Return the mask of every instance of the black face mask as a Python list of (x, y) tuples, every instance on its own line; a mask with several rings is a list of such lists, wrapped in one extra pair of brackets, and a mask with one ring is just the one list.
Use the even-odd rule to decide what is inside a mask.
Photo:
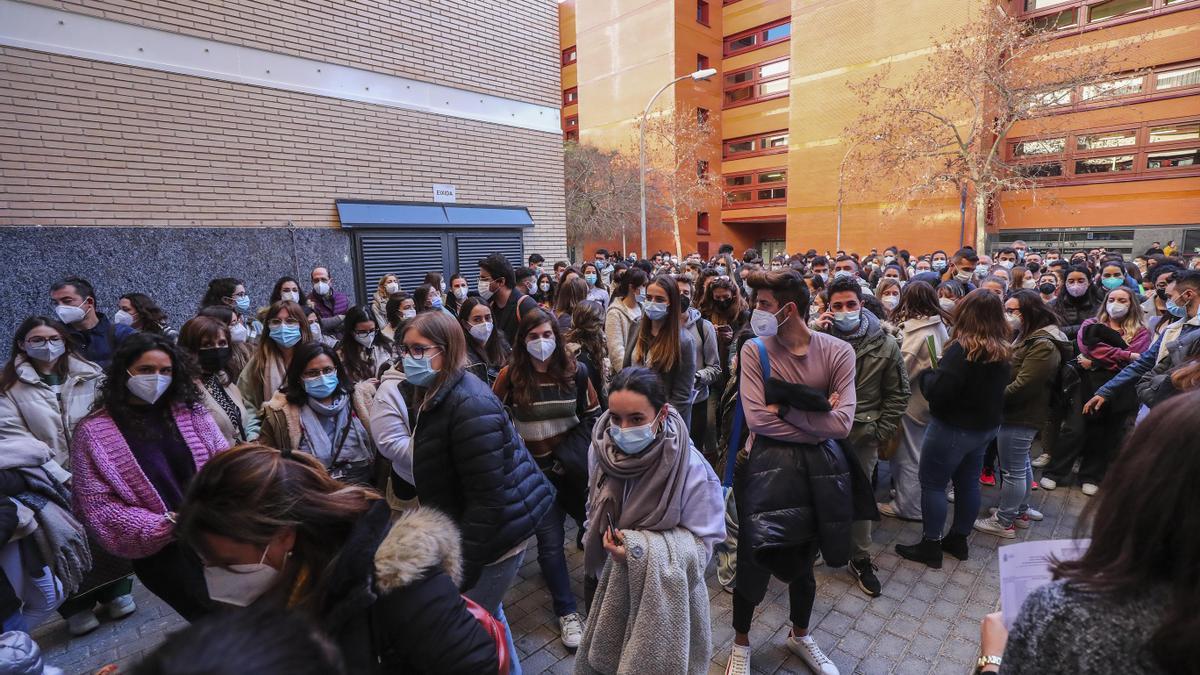
[(733, 306), (734, 298), (726, 298), (724, 299), (714, 300), (714, 305), (719, 309), (726, 310)]
[(203, 372), (209, 374), (223, 371), (227, 366), (231, 356), (231, 347), (216, 347), (199, 349), (198, 356), (199, 363)]
[(1055, 284), (1048, 283), (1044, 283), (1038, 286), (1038, 291), (1044, 295), (1049, 295), (1053, 294), (1057, 287)]
[(681, 295), (681, 302), (682, 312), (686, 313), (690, 307), (691, 298), (685, 295)]
[(1155, 291), (1156, 294), (1159, 299), (1165, 302), (1168, 298), (1166, 289), (1162, 288), (1156, 288)]

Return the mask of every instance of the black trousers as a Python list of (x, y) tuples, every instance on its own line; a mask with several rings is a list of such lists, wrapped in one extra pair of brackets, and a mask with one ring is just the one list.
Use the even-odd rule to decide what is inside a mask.
[(155, 554), (132, 561), (134, 571), (139, 580), (152, 592), (188, 621), (192, 622), (213, 611), (213, 604), (209, 599), (202, 563), (194, 552), (176, 543), (172, 543)]

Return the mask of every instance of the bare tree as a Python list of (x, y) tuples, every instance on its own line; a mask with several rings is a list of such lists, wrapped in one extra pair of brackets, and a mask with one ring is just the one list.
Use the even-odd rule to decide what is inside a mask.
[(1068, 102), (1077, 89), (1088, 87), (1103, 91), (1130, 56), (1137, 38), (1114, 44), (1082, 45), (1057, 38), (1052, 27), (1042, 28), (1008, 15), (999, 5), (984, 4), (977, 17), (934, 42), (932, 53), (920, 69), (893, 85), (887, 69), (850, 87), (862, 103), (862, 112), (845, 130), (845, 139), (856, 160), (847, 174), (849, 184), (859, 191), (877, 189), (902, 206), (951, 191), (972, 194), (977, 248), (985, 243), (988, 207), (1001, 191), (1033, 191), (1044, 168), (1008, 160), (1003, 149), (1010, 132), (1016, 123), (1031, 119), (1039, 134), (1052, 132), (1061, 122), (1047, 112)]
[(639, 169), (637, 163), (621, 152), (601, 149), (594, 146), (568, 142), (564, 148), (564, 160), (567, 242), (578, 261), (584, 240), (607, 239), (618, 235), (622, 236), (622, 251), (626, 248), (624, 230), (638, 222), (640, 207)]
[(647, 158), (647, 186), (649, 203), (671, 224), (676, 255), (682, 257), (681, 222), (691, 214), (701, 210), (723, 196), (720, 176), (708, 170), (708, 162), (719, 151), (719, 136), (711, 119), (698, 117), (696, 113), (676, 110), (652, 115), (646, 120)]

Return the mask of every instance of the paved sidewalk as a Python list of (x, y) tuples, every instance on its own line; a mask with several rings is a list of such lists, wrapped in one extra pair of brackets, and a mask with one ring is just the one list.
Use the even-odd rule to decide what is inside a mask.
[[(976, 532), (970, 538), (970, 560), (960, 562), (947, 555), (943, 569), (934, 571), (900, 558), (892, 551), (896, 542), (912, 543), (920, 537), (920, 524), (885, 518), (875, 530), (876, 563), (884, 594), (871, 600), (862, 594), (844, 568), (817, 567), (818, 590), (810, 627), (818, 642), (843, 673), (940, 673), (963, 675), (971, 671), (978, 649), (979, 622), (984, 615), (998, 608), (997, 537)], [(34, 634), (50, 662), (70, 673), (89, 673), (111, 662), (127, 666), (158, 645), (169, 633), (185, 626), (183, 620), (138, 584), (134, 591), (140, 610), (122, 621), (105, 621), (94, 634), (71, 640), (62, 620), (42, 626)], [(551, 599), (541, 579), (532, 543), (518, 582), (509, 593), (505, 606), (525, 673), (570, 673), (574, 656), (560, 644)], [(785, 586), (775, 581), (757, 613), (752, 634), (754, 671), (764, 673), (808, 673), (807, 668), (783, 646), (789, 626)], [(1075, 488), (1060, 488), (1052, 492), (1034, 491), (1034, 506), (1045, 513), (1045, 520), (1028, 530), (1018, 530), (1018, 540), (1072, 537), (1079, 514), (1088, 500)], [(714, 648), (710, 673), (723, 673), (732, 639), (731, 596), (720, 589), (710, 569), (709, 580)], [(575, 593), (582, 599), (582, 554), (575, 549), (573, 533), (566, 538)], [(997, 504), (999, 488), (983, 488), (984, 508)]]

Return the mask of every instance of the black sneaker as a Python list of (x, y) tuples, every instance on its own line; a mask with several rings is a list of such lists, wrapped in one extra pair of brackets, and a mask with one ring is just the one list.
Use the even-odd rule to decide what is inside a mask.
[(869, 558), (865, 558), (860, 560), (851, 560), (847, 568), (857, 582), (860, 589), (866, 594), (871, 597), (876, 597), (880, 596), (882, 587), (880, 582), (875, 573), (878, 568), (873, 564)]

